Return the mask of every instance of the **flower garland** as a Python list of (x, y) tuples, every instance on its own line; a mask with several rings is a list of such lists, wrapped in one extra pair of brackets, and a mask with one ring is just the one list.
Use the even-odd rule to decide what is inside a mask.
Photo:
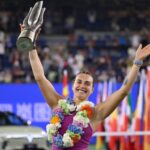
[[(85, 134), (84, 133), (83, 128), (87, 128), (90, 121), (89, 119), (92, 117), (93, 113), (93, 109), (94, 105), (92, 102), (86, 101), (80, 103), (79, 105), (75, 106), (73, 102), (65, 99), (61, 99), (58, 103), (58, 107), (54, 110), (54, 113), (51, 119), (51, 123), (46, 126), (48, 136), (48, 140), (56, 145), (60, 148), (71, 147), (81, 139), (81, 135)], [(73, 111), (77, 111), (76, 115), (73, 117), (73, 121), (72, 124), (69, 125), (64, 135), (59, 134), (59, 131), (57, 131), (61, 128), (61, 124), (63, 120), (65, 115), (69, 115), (71, 112), (75, 112)]]

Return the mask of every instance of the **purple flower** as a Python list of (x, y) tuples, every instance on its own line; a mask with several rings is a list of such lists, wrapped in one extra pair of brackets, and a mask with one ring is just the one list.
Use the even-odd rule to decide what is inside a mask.
[(79, 122), (74, 120), (73, 123), (75, 125), (79, 127), (84, 128), (84, 126), (82, 122)]
[(56, 135), (58, 136), (54, 136), (53, 139), (54, 144), (58, 147), (63, 147), (62, 135), (58, 134)]
[(53, 112), (56, 113), (63, 113), (63, 109), (59, 107), (58, 107), (56, 108), (55, 108)]
[(74, 104), (74, 101), (72, 99), (68, 98), (67, 99), (67, 103), (70, 104)]
[(63, 110), (62, 109), (58, 107), (57, 109), (56, 107), (53, 113), (53, 117), (54, 116), (58, 115), (62, 121), (64, 119)]
[(68, 130), (69, 130), (74, 133), (77, 134), (83, 134), (84, 133), (81, 127), (74, 125), (72, 125), (72, 124), (68, 126)]
[(62, 121), (64, 119), (64, 115), (60, 112), (57, 113), (57, 114), (61, 119)]

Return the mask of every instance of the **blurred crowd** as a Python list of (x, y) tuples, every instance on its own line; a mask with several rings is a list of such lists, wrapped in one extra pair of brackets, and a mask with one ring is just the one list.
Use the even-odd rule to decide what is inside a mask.
[[(143, 5), (138, 5), (134, 7), (129, 2), (128, 10), (120, 8), (118, 3), (118, 9), (116, 10), (117, 6), (107, 5), (102, 7), (102, 5), (96, 5), (98, 1), (93, 1), (92, 5), (86, 1), (87, 2), (84, 9), (77, 0), (78, 4), (74, 5), (71, 3), (62, 3), (58, 0), (48, 5), (48, 1), (45, 1), (47, 8), (44, 19), (44, 22), (40, 36), (37, 42), (37, 49), (43, 65), (45, 73), (48, 79), (54, 82), (62, 82), (63, 70), (67, 68), (69, 76), (69, 81), (71, 81), (78, 72), (83, 69), (89, 70), (90, 72), (94, 74), (95, 81), (103, 81), (112, 78), (118, 82), (122, 82), (132, 64), (136, 50), (140, 42), (144, 46), (150, 42), (149, 26), (150, 20), (149, 8), (145, 6), (143, 10)], [(0, 82), (5, 83), (9, 83), (14, 82), (18, 83), (27, 82), (34, 82), (34, 80), (28, 58), (28, 53), (17, 50), (16, 45), (16, 41), (20, 31), (19, 27), (19, 23), (21, 23), (29, 8), (28, 5), (32, 6), (31, 2), (23, 7), (23, 1), (7, 1), (1, 0), (0, 5)], [(150, 60), (148, 57), (143, 66), (144, 69), (150, 64)], [(140, 7), (140, 10), (136, 9)]]

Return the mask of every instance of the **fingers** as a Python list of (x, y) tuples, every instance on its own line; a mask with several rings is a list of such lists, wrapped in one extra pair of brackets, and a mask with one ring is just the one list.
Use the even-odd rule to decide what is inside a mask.
[(143, 48), (145, 49), (150, 49), (150, 44), (148, 44), (148, 45)]
[(140, 44), (137, 50), (138, 51), (142, 49), (142, 44)]
[(142, 44), (140, 44), (137, 50), (136, 54), (135, 59), (140, 60), (144, 60), (150, 53), (150, 44), (149, 44), (142, 48)]
[(21, 33), (25, 28), (25, 26), (24, 25), (20, 23), (19, 25), (20, 27)]
[(147, 45), (142, 48), (142, 44), (140, 44), (137, 50), (144, 49), (142, 50), (146, 49), (150, 49), (150, 44)]

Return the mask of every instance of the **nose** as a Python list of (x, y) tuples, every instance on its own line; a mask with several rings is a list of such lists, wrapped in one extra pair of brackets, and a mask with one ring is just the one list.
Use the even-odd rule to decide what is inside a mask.
[(80, 88), (85, 88), (85, 87), (84, 83), (81, 83), (80, 86)]

